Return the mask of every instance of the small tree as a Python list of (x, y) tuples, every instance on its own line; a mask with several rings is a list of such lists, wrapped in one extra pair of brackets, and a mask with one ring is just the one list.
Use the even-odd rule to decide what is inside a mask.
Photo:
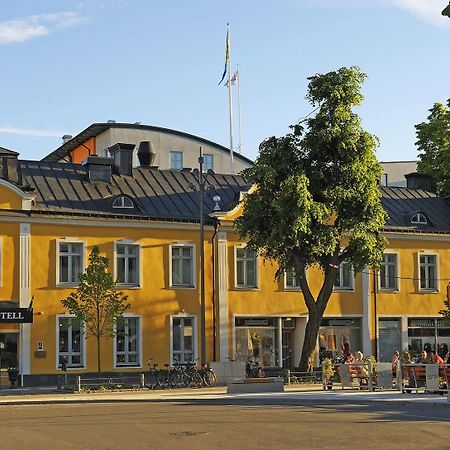
[[(290, 269), (295, 271), (308, 311), (308, 317), (300, 365), (306, 371), (309, 358), (315, 347), (321, 320), (333, 290), (340, 264), (345, 261), (352, 265), (355, 271), (360, 271), (367, 266), (377, 266), (382, 257), (384, 240), (379, 231), (384, 224), (386, 215), (381, 204), (381, 195), (378, 185), (382, 169), (375, 156), (376, 138), (362, 129), (359, 117), (351, 109), (362, 102), (360, 88), (365, 76), (358, 68), (353, 67), (311, 77), (307, 97), (318, 110), (317, 114), (306, 121), (306, 131), (300, 123), (292, 127), (292, 133), (280, 138), (272, 137), (260, 144), (260, 152), (254, 167), (244, 170), (244, 177), (257, 187), (245, 197), (242, 215), (234, 223), (242, 238), (247, 240), (248, 246), (267, 258), (279, 262), (278, 278)], [(318, 292), (312, 291), (306, 273), (307, 267), (316, 266), (323, 272), (323, 281)]]
[(419, 172), (430, 176), (434, 190), (439, 194), (445, 196), (450, 194), (450, 99), (446, 105), (439, 103), (435, 103), (429, 111), (430, 113), (426, 121), (415, 126), (417, 139), (416, 145), (421, 153), (419, 155), (418, 170)]
[(95, 336), (97, 343), (97, 369), (99, 376), (101, 372), (101, 338), (106, 337), (114, 337), (116, 333), (115, 329), (115, 325), (117, 321), (130, 306), (127, 302), (127, 296), (120, 291), (116, 290), (117, 283), (108, 271), (108, 267), (109, 261), (107, 257), (100, 255), (98, 247), (94, 247), (89, 257), (89, 264), (84, 273), (79, 276), (80, 281), (76, 291), (71, 293), (67, 298), (61, 300), (62, 305), (77, 319), (85, 323), (87, 336)]

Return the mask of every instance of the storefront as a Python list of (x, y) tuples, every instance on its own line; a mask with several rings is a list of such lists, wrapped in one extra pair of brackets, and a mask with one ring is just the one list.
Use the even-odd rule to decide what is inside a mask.
[(283, 367), (292, 369), (298, 364), (303, 340), (304, 322), (305, 318), (297, 317), (236, 317), (234, 323), (235, 327), (234, 336), (235, 360), (243, 362), (254, 361), (260, 364), (264, 367)]
[(325, 354), (335, 357), (343, 354), (345, 348), (352, 353), (362, 351), (361, 318), (327, 318), (322, 320), (319, 332), (318, 340), (319, 354), (319, 360), (321, 360)]
[(410, 318), (408, 321), (408, 349), (412, 356), (415, 357), (422, 351), (428, 351), (433, 350), (437, 352), (443, 359), (450, 349), (450, 326), (446, 324), (443, 318)]

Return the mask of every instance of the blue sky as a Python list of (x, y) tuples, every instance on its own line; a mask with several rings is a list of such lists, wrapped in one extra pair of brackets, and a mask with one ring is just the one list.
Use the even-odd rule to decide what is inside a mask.
[(231, 0), (227, 2), (207, 0), (38, 0), (2, 0), (0, 12), (1, 103), (0, 114), (0, 145), (20, 152), (22, 158), (38, 159), (58, 147), (63, 134), (76, 134), (92, 123), (106, 121), (139, 122), (181, 130), (207, 138), (227, 146), (229, 142), (227, 88), (217, 85), (223, 69), (226, 22), (231, 24), (232, 65), (240, 64), (243, 153), (252, 158), (256, 157), (259, 143), (268, 136), (286, 134), (288, 126), (313, 110), (305, 99), (307, 76), (357, 64), (369, 77), (364, 86), (365, 102), (358, 110), (365, 128), (379, 137), (381, 144), (378, 155), (381, 160), (407, 160), (416, 158), (414, 124), (423, 121), (433, 103), (450, 98), (450, 59), (448, 55), (450, 36), (450, 19), (441, 16), (440, 11), (446, 6), (447, 0)]

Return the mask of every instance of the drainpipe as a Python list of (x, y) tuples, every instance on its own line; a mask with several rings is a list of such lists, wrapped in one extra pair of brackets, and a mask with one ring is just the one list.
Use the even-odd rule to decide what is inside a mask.
[(217, 336), (216, 323), (216, 288), (215, 290), (216, 282), (216, 258), (215, 243), (215, 239), (217, 235), (219, 227), (219, 223), (218, 220), (215, 220), (213, 225), (214, 229), (214, 232), (211, 238), (212, 256), (212, 302), (213, 324), (213, 361), (216, 361), (216, 340)]

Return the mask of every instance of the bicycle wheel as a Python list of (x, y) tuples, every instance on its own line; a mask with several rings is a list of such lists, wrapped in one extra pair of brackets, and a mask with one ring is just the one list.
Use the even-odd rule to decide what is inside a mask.
[(169, 374), (169, 385), (171, 388), (175, 388), (183, 386), (184, 383), (183, 378), (181, 373), (177, 371), (174, 371)]
[(202, 387), (204, 381), (202, 377), (199, 373), (195, 371), (190, 374), (190, 380), (189, 387), (193, 387), (198, 388)]
[(215, 386), (217, 382), (217, 379), (215, 373), (211, 370), (213, 369), (205, 369), (204, 373), (203, 374), (203, 381), (205, 386), (210, 387)]

